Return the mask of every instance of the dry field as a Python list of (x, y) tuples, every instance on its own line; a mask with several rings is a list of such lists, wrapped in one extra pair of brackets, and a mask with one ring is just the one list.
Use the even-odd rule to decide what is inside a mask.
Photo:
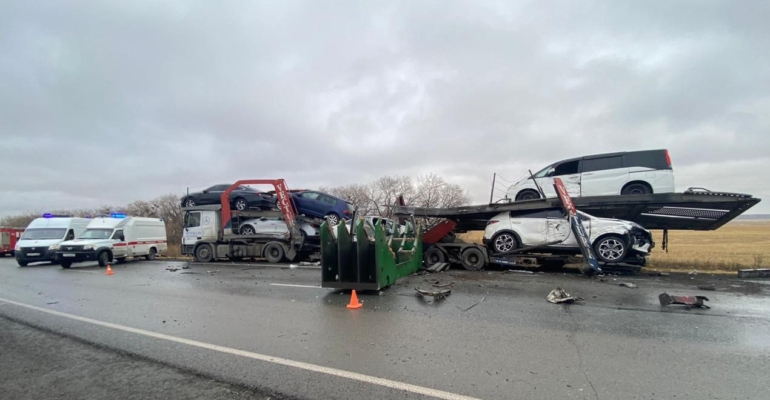
[[(653, 231), (656, 245), (648, 264), (648, 268), (659, 269), (711, 271), (719, 270), (726, 271), (734, 271), (739, 269), (750, 268), (770, 267), (770, 221), (756, 221), (746, 222), (741, 221), (730, 223), (715, 231), (669, 231), (669, 252), (665, 252), (661, 250), (662, 236), (662, 231)], [(470, 242), (480, 243), (484, 232), (470, 232), (458, 236), (465, 241)]]

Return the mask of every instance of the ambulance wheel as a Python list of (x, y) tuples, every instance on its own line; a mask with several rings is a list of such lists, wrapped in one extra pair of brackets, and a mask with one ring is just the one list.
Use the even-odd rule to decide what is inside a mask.
[(155, 248), (151, 248), (148, 254), (148, 255), (145, 256), (146, 260), (155, 260), (157, 253)]
[(109, 255), (107, 251), (104, 251), (98, 254), (98, 264), (100, 267), (104, 267), (108, 265), (111, 260)]
[(280, 244), (272, 242), (267, 244), (264, 250), (264, 256), (267, 261), (271, 263), (278, 263), (282, 261), (285, 255), (283, 247)]
[(206, 244), (201, 244), (195, 251), (195, 261), (200, 262), (211, 262), (214, 258), (212, 249), (210, 245)]

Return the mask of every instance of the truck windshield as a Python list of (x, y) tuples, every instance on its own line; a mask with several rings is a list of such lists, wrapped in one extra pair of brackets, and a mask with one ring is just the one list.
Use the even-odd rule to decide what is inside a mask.
[(27, 229), (24, 233), (20, 240), (41, 240), (58, 239), (62, 239), (66, 232), (66, 228), (35, 228), (33, 229)]
[(87, 229), (78, 239), (109, 239), (113, 232), (113, 229)]

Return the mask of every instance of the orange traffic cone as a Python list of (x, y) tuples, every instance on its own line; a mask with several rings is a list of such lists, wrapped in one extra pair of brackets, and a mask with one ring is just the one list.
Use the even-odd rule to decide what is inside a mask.
[(358, 309), (360, 308), (364, 305), (358, 301), (357, 295), (355, 290), (353, 290), (351, 296), (350, 302), (347, 306), (348, 309)]
[(112, 270), (110, 265), (108, 263), (107, 268), (105, 275), (112, 275), (114, 274), (113, 270)]

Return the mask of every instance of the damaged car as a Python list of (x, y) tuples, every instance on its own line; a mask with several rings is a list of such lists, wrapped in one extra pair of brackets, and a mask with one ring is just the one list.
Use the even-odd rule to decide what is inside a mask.
[[(560, 208), (504, 212), (497, 215), (488, 222), (482, 242), (494, 253), (511, 253), (518, 249), (527, 248), (533, 252), (543, 252), (579, 255), (581, 251), (564, 210)], [(623, 220), (600, 218), (578, 211), (597, 257), (601, 261), (609, 263), (627, 262), (643, 265), (654, 245), (651, 233), (638, 224)]]

